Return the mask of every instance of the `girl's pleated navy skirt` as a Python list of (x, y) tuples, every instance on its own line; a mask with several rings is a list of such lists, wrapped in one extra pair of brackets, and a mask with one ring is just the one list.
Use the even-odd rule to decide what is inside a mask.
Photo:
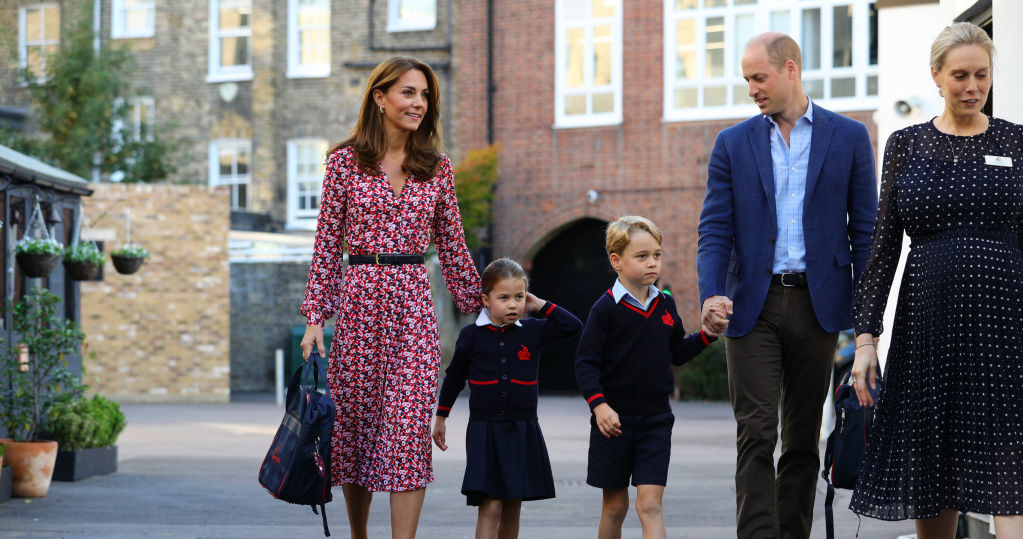
[(552, 498), (556, 495), (548, 453), (538, 421), (528, 421), (469, 421), (466, 436), (467, 463), (461, 491), (467, 498), (467, 505), (479, 506), (485, 498), (535, 500)]

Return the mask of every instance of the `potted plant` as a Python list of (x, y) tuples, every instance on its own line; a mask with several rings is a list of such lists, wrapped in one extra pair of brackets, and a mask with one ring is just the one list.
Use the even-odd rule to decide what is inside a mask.
[(35, 288), (27, 293), (21, 302), (14, 306), (12, 330), (20, 337), (19, 345), (10, 347), (0, 355), (0, 366), (10, 390), (0, 394), (0, 418), (6, 427), (10, 439), (1, 440), (6, 445), (5, 460), (13, 469), (12, 493), (16, 496), (29, 497), (46, 496), (57, 454), (57, 442), (50, 440), (40, 440), (40, 433), (52, 405), (65, 395), (77, 391), (77, 382), (67, 366), (66, 356), (79, 352), (84, 335), (77, 325), (59, 313), (60, 298), (43, 288)]
[(111, 256), (114, 266), (118, 273), (127, 275), (135, 273), (150, 256), (149, 251), (137, 244), (129, 243), (119, 249), (111, 252)]
[(75, 481), (93, 476), (117, 472), (117, 452), (116, 439), (125, 426), (125, 418), (117, 403), (98, 395), (88, 399), (77, 395), (52, 406), (47, 426), (51, 438), (57, 442), (59, 447), (53, 477), (57, 481)]
[(70, 246), (65, 249), (63, 263), (66, 269), (68, 275), (72, 280), (81, 281), (92, 279), (97, 275), (104, 262), (104, 257), (95, 244), (91, 242), (87, 242)]
[(26, 276), (35, 278), (48, 276), (56, 266), (63, 253), (63, 247), (61, 243), (49, 238), (42, 239), (25, 236), (15, 244), (16, 260), (19, 267)]

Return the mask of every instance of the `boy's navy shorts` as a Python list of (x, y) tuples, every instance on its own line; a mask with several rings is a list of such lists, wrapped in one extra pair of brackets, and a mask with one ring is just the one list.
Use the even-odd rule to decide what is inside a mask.
[(616, 437), (604, 437), (596, 423), (595, 416), (591, 414), (591, 427), (586, 484), (603, 489), (613, 489), (628, 488), (631, 479), (631, 485), (649, 484), (665, 486), (669, 467), (672, 428), (675, 419), (672, 411), (659, 414), (642, 416), (619, 416), (622, 434)]

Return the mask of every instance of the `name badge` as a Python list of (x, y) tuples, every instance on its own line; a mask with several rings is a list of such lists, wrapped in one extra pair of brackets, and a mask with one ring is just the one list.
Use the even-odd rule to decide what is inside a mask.
[(989, 165), (1007, 167), (1012, 167), (1012, 160), (1010, 157), (989, 155), (985, 155), (985, 164)]

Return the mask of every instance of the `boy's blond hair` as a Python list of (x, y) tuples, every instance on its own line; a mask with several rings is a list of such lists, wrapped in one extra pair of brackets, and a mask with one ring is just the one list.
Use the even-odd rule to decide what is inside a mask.
[(642, 232), (649, 233), (660, 245), (662, 241), (662, 235), (660, 229), (650, 220), (641, 216), (624, 216), (607, 225), (605, 237), (605, 247), (608, 255), (615, 254), (621, 255), (637, 233)]

